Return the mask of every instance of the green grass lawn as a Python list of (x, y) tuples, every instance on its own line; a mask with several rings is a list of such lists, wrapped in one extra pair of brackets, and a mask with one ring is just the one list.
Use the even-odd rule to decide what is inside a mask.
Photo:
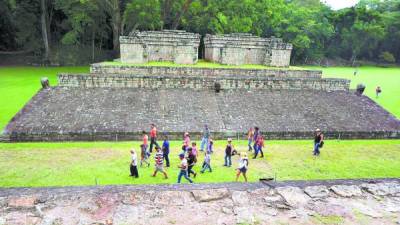
[[(172, 164), (168, 169), (169, 179), (165, 180), (161, 174), (154, 178), (150, 176), (153, 170), (154, 163), (148, 168), (139, 168), (140, 179), (134, 179), (129, 176), (130, 148), (134, 147), (139, 153), (139, 142), (122, 142), (114, 143), (110, 142), (90, 143), (32, 143), (0, 144), (0, 187), (25, 186), (54, 186), (77, 185), (92, 185), (97, 184), (101, 185), (114, 184), (143, 184), (176, 183), (178, 171), (178, 160), (177, 156), (180, 142), (176, 141), (171, 143), (172, 149), (170, 156)], [(258, 181), (259, 178), (272, 177), (276, 176), (278, 180), (315, 179), (360, 178), (400, 177), (400, 140), (337, 141), (332, 139), (324, 145), (321, 156), (317, 158), (312, 156), (312, 141), (267, 141), (265, 158), (256, 160), (250, 159), (248, 175), (251, 181)], [(233, 157), (233, 168), (222, 167), (225, 141), (217, 141), (215, 151), (212, 157), (213, 172), (200, 174), (195, 178), (195, 182), (230, 182), (235, 180), (235, 167), (237, 167), (237, 156)], [(239, 151), (246, 151), (246, 141), (234, 141), (234, 144)], [(198, 172), (203, 160), (202, 154), (194, 169)]]
[[(371, 67), (360, 67), (356, 76), (353, 75), (354, 71), (354, 68), (348, 67), (333, 67), (329, 68), (313, 67), (307, 67), (313, 69), (321, 69), (323, 72), (323, 77), (336, 78), (343, 78), (351, 80), (351, 88), (354, 89), (356, 88), (357, 84), (362, 83), (366, 85), (365, 94), (375, 101), (398, 118), (400, 118), (400, 68), (398, 67), (389, 68)], [(382, 92), (380, 97), (376, 99), (375, 93), (375, 89), (378, 85), (382, 88)]]
[(8, 122), (30, 99), (41, 87), (40, 80), (41, 77), (48, 77), (51, 85), (57, 85), (57, 74), (61, 72), (89, 72), (89, 67), (18, 67), (0, 67), (0, 132), (4, 126), (5, 127)]

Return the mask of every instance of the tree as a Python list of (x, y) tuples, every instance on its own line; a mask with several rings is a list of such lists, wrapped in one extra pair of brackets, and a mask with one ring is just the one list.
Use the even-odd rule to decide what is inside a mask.
[(134, 0), (127, 4), (123, 17), (124, 29), (129, 31), (138, 29), (143, 30), (154, 30), (162, 28), (160, 4), (159, 0)]

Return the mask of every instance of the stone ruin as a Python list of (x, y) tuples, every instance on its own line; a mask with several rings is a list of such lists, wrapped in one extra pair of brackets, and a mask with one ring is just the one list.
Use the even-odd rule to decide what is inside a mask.
[[(150, 122), (156, 124), (161, 132), (167, 132), (171, 139), (181, 139), (184, 132), (190, 132), (194, 139), (199, 138), (205, 123), (209, 124), (214, 140), (230, 137), (245, 138), (248, 127), (259, 126), (268, 139), (312, 139), (314, 129), (321, 128), (327, 138), (360, 139), (369, 138), (400, 138), (400, 121), (369, 98), (349, 90), (350, 81), (345, 79), (322, 78), (322, 72), (315, 70), (296, 70), (279, 68), (266, 69), (212, 68), (186, 67), (165, 67), (99, 63), (91, 65), (90, 74), (58, 74), (58, 86), (43, 88), (15, 115), (4, 130), (4, 135), (0, 140), (20, 141), (133, 140), (140, 140), (142, 130), (148, 130)], [(187, 36), (193, 41), (191, 45), (195, 42), (192, 34), (175, 31), (164, 31), (160, 32), (141, 32), (141, 36), (154, 38), (155, 33), (163, 36), (167, 33), (173, 36)], [(170, 59), (174, 58), (181, 62), (194, 62), (197, 58), (190, 54), (183, 54), (176, 58), (171, 56), (169, 51)], [(171, 49), (156, 52), (156, 47), (147, 45), (146, 50), (158, 54), (160, 58)], [(121, 44), (121, 52), (127, 47)], [(149, 53), (148, 60), (155, 56)], [(128, 36), (128, 40), (139, 40)], [(286, 50), (292, 47), (285, 45)], [(263, 43), (261, 39), (253, 37)]]
[(231, 65), (256, 64), (278, 67), (288, 67), (290, 64), (290, 60), (292, 48), (291, 44), (282, 42), (282, 39), (273, 37), (269, 38), (263, 38), (244, 33), (234, 33), (236, 34), (218, 35), (213, 35), (207, 34), (204, 39), (205, 51), (205, 59), (214, 62)]
[(146, 63), (150, 61), (170, 61), (179, 64), (195, 64), (198, 60), (198, 49), (200, 42), (200, 35), (177, 30), (165, 30), (161, 31), (155, 31), (133, 32), (128, 36), (120, 36), (120, 45), (121, 63)]
[[(199, 224), (231, 225), (240, 224), (391, 224), (400, 224), (400, 179), (376, 179), (374, 180), (351, 180), (272, 182), (204, 184), (158, 185), (139, 185), (39, 188), (11, 188), (3, 189), (0, 193), (0, 224), (15, 225), (74, 225), (78, 224), (127, 225), (172, 224), (178, 225)], [(184, 219), (181, 215), (191, 215)]]

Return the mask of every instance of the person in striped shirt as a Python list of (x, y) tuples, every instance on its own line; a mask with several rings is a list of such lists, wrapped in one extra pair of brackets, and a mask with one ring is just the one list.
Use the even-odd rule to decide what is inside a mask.
[(162, 150), (159, 146), (156, 146), (156, 151), (157, 151), (154, 158), (155, 160), (155, 168), (154, 172), (152, 176), (155, 177), (158, 171), (164, 174), (165, 179), (168, 179), (168, 176), (164, 168), (164, 154)]

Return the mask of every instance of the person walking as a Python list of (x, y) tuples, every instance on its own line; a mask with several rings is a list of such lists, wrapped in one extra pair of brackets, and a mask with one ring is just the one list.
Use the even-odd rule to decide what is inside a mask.
[(253, 159), (256, 159), (259, 152), (260, 154), (261, 152), (261, 158), (265, 157), (264, 156), (263, 151), (264, 143), (264, 139), (263, 135), (259, 133), (257, 137), (256, 144), (256, 148), (255, 153)]
[(152, 152), (154, 145), (157, 147), (159, 147), (159, 144), (157, 142), (157, 129), (155, 125), (156, 124), (151, 124), (150, 139), (150, 150), (149, 148), (150, 153)]
[(144, 145), (146, 152), (148, 147), (149, 147), (148, 144), (148, 136), (146, 132), (147, 131), (142, 131), (143, 135), (143, 139), (142, 137), (143, 141), (143, 143), (142, 144)]
[(253, 150), (252, 145), (253, 140), (254, 136), (254, 131), (253, 127), (250, 127), (250, 128), (247, 135), (248, 139), (248, 151), (252, 151)]
[(196, 157), (198, 156), (197, 146), (196, 142), (192, 142), (192, 148), (191, 146), (192, 151), (191, 149), (192, 154)]
[(243, 152), (240, 154), (239, 165), (237, 169), (236, 179), (236, 183), (242, 173), (246, 183), (248, 181), (247, 178), (247, 172), (249, 163), (248, 162), (247, 153)]
[(160, 147), (156, 146), (155, 148), (157, 152), (156, 153), (154, 158), (155, 160), (155, 168), (154, 172), (152, 176), (155, 177), (158, 171), (164, 174), (165, 179), (168, 179), (168, 176), (165, 170), (163, 165), (164, 161), (163, 153)]
[(204, 147), (205, 147), (207, 151), (209, 141), (210, 133), (210, 131), (207, 124), (204, 125), (203, 136), (201, 142), (200, 151), (204, 151)]
[(233, 149), (232, 140), (231, 138), (228, 138), (228, 143), (225, 149), (225, 162), (224, 166), (231, 167), (232, 163), (231, 158)]
[(162, 147), (163, 155), (166, 162), (166, 167), (170, 167), (169, 155), (170, 151), (170, 146), (169, 141), (167, 136), (165, 134), (163, 143)]
[(188, 132), (185, 132), (184, 134), (183, 147), (185, 152), (187, 151), (190, 146), (190, 136)]
[(197, 159), (196, 155), (194, 155), (191, 147), (189, 147), (188, 150), (188, 155), (187, 159), (188, 167), (188, 176), (190, 177), (191, 174), (193, 174), (193, 176), (195, 179), (197, 174), (193, 169), (193, 168), (195, 165), (197, 161)]
[(376, 91), (376, 98), (378, 98), (380, 94), (382, 91), (382, 90), (380, 86), (377, 86)]
[(253, 148), (254, 152), (257, 152), (258, 151), (257, 146), (257, 139), (260, 132), (258, 127), (254, 127), (253, 141), (254, 145), (253, 143)]
[(213, 153), (213, 141), (210, 137), (209, 142), (209, 143), (207, 147), (207, 152), (211, 154)]
[(182, 176), (191, 183), (193, 183), (193, 182), (188, 176), (188, 163), (185, 157), (185, 155), (186, 154), (183, 153), (179, 154), (179, 158), (181, 161), (179, 166), (177, 167), (180, 168), (180, 173), (179, 171), (177, 183), (181, 183), (181, 180)]
[(139, 177), (137, 166), (137, 162), (138, 160), (137, 155), (134, 149), (131, 149), (130, 154), (131, 152), (131, 156), (130, 171), (130, 176), (137, 178)]
[(317, 128), (315, 132), (314, 141), (314, 148), (313, 155), (315, 156), (319, 156), (320, 154), (320, 148), (321, 148), (323, 144), (324, 136), (319, 128)]
[(148, 159), (149, 158), (149, 154), (147, 150), (147, 148), (145, 144), (142, 144), (140, 145), (141, 149), (141, 156), (140, 165), (142, 168), (143, 164), (143, 163), (147, 164), (147, 167), (151, 166), (150, 165), (150, 163)]
[(202, 170), (199, 172), (204, 173), (206, 169), (208, 169), (210, 173), (211, 171), (212, 173), (211, 162), (211, 153), (207, 151), (205, 153), (204, 161), (202, 166)]

